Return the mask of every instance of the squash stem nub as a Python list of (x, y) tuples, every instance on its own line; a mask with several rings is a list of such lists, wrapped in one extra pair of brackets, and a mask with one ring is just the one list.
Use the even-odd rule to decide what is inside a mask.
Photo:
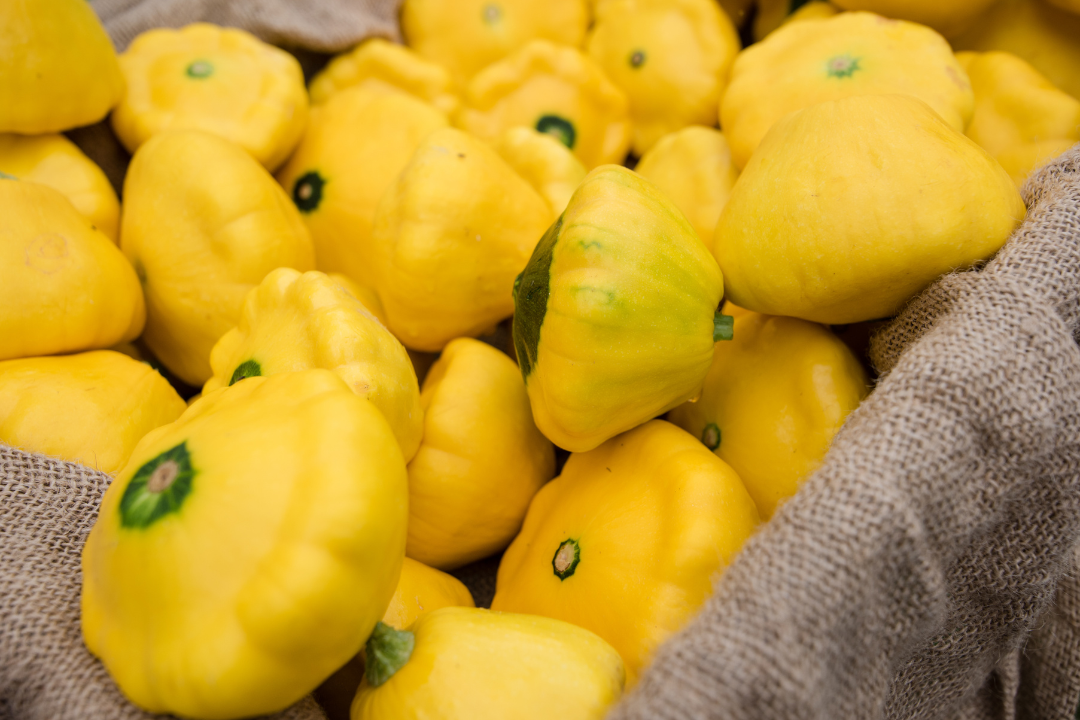
[(729, 341), (733, 339), (734, 334), (733, 330), (734, 316), (725, 315), (718, 311), (714, 315), (714, 329), (713, 336), (714, 342), (723, 341)]
[(365, 645), (366, 679), (370, 687), (379, 687), (387, 681), (408, 662), (414, 649), (415, 637), (411, 632), (397, 630), (379, 620)]

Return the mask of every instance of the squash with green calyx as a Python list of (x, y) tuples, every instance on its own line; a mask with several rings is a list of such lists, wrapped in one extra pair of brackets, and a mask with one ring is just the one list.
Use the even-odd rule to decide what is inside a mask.
[(731, 338), (732, 319), (716, 312), (724, 289), (719, 267), (682, 213), (647, 180), (620, 166), (603, 166), (591, 172), (575, 192), (566, 209), (539, 242), (525, 270), (515, 281), (514, 343), (538, 428), (557, 445), (574, 452), (591, 450), (607, 440), (699, 395), (711, 362), (715, 341)]

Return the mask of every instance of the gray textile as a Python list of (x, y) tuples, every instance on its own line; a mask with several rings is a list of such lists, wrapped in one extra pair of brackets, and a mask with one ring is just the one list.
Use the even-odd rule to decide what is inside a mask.
[[(158, 717), (135, 708), (122, 697), (103, 665), (84, 648), (79, 624), (80, 562), (82, 547), (97, 516), (100, 501), (111, 477), (85, 467), (19, 451), (0, 443), (0, 720), (145, 720)], [(279, 720), (326, 720), (322, 711), (310, 696), (288, 710), (273, 716)]]
[(610, 716), (611, 720), (664, 719), (778, 719), (969, 718), (983, 720), (1072, 717), (1080, 695), (1080, 595), (1075, 550), (1080, 532), (1080, 258), (1080, 149), (1079, 145), (1031, 178), (1024, 190), (1029, 216), (1002, 251), (982, 270), (948, 275), (921, 295), (873, 339), (871, 357), (883, 374), (876, 389), (840, 431), (822, 468), (747, 545), (725, 574), (699, 617), (663, 647), (638, 686)]
[(150, 28), (161, 27), (177, 28), (200, 21), (245, 29), (266, 42), (287, 47), (299, 47), (319, 52), (336, 53), (348, 49), (367, 37), (376, 36), (399, 40), (397, 17), (399, 0), (320, 0), (316, 2), (303, 2), (295, 0), (91, 0), (91, 5), (100, 18), (118, 50), (123, 51), (138, 34)]

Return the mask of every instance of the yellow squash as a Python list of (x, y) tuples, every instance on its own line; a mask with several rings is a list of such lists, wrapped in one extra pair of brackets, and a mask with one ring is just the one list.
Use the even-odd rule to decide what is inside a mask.
[(716, 312), (723, 290), (723, 279), (714, 259), (679, 210), (650, 183), (626, 168), (607, 166), (595, 169), (576, 190), (565, 212), (546, 232), (514, 287), (514, 343), (538, 428), (557, 445), (575, 452), (591, 450), (609, 438), (634, 427), (698, 395), (712, 359), (714, 338), (719, 339), (724, 329)]
[(245, 294), (275, 268), (290, 267), (303, 271), (314, 269), (314, 253), (311, 238), (292, 202), (269, 174), (237, 145), (214, 135), (196, 131), (177, 131), (160, 134), (143, 145), (134, 157), (125, 180), (121, 246), (139, 274), (147, 299), (147, 327), (143, 338), (149, 348), (171, 372), (190, 385), (200, 386), (211, 377), (210, 350), (222, 335), (237, 324)]
[(469, 85), (465, 100), (466, 104), (457, 121), (460, 127), (488, 142), (494, 143), (509, 128), (522, 125), (553, 135), (574, 152), (581, 162), (589, 169), (601, 164), (622, 162), (629, 147), (631, 131), (627, 98), (607, 77), (598, 64), (587, 55), (574, 48), (538, 40), (530, 43), (505, 59), (491, 65), (475, 77)]
[(733, 558), (759, 522), (755, 504), (735, 472), (691, 435), (669, 423), (655, 419), (588, 452), (571, 455), (561, 475), (539, 491), (530, 507), (522, 530), (501, 559), (492, 609), (534, 614), (561, 619), (597, 633), (619, 651), (626, 664), (628, 684), (633, 684), (659, 645), (692, 617), (712, 592), (713, 582)]
[(395, 591), (382, 622), (398, 630), (406, 629), (419, 619), (445, 607), (474, 607), (474, 601), (469, 591), (461, 581), (448, 574), (427, 566), (406, 556)]
[(1009, 175), (980, 146), (947, 125), (929, 106), (908, 95), (865, 95), (817, 104), (781, 120), (763, 141), (737, 183), (718, 223), (713, 249), (724, 275), (727, 298), (749, 310), (834, 324), (842, 324), (889, 317), (940, 275), (987, 259), (998, 250), (1025, 215), (1025, 207)]
[(549, 134), (539, 132), (529, 127), (519, 126), (508, 129), (494, 146), (500, 156), (546, 200), (554, 217), (562, 213), (574, 191), (587, 175), (587, 170), (566, 146)]
[(30, 136), (13, 134), (0, 134), (0, 172), (26, 180), (47, 185), (59, 191), (99, 230), (116, 243), (118, 236), (120, 209), (117, 196), (104, 172), (73, 143), (62, 135), (55, 134)]
[(324, 367), (337, 373), (356, 394), (367, 399), (381, 412), (393, 431), (406, 462), (412, 458), (420, 444), (423, 427), (423, 417), (417, 380), (405, 349), (363, 305), (357, 298), (325, 275), (315, 271), (303, 273), (287, 268), (271, 271), (244, 299), (238, 325), (223, 335), (211, 351), (210, 362), (214, 374), (203, 387), (203, 393), (234, 384), (243, 378)]
[(404, 463), (387, 423), (371, 403), (353, 394), (340, 378), (324, 369), (249, 380), (202, 396), (176, 422), (148, 433), (104, 496), (99, 516), (83, 551), (82, 631), (86, 647), (102, 661), (126, 697), (146, 711), (198, 718), (240, 718), (276, 712), (297, 701), (358, 652), (387, 607), (396, 585), (404, 554), (407, 493)]
[(489, 65), (505, 57), (535, 39), (544, 39), (556, 43), (577, 47), (581, 46), (590, 20), (587, 0), (551, 0), (541, 3), (530, 0), (404, 0), (401, 11), (401, 27), (407, 45), (423, 57), (446, 68), (462, 89), (472, 77)]
[(307, 133), (297, 150), (277, 177), (299, 210), (314, 239), (318, 267), (325, 272), (340, 272), (366, 286), (375, 286), (376, 272), (373, 264), (372, 227), (378, 202), (404, 168), (421, 141), (433, 131), (448, 125), (445, 117), (425, 102), (401, 93), (393, 94), (381, 93), (364, 86), (344, 89), (313, 110)]
[(779, 28), (786, 24), (804, 19), (826, 18), (831, 17), (839, 12), (838, 8), (830, 2), (797, 0), (761, 0), (757, 5), (756, 12), (753, 19), (752, 32), (754, 41), (759, 42)]
[(1033, 170), (1080, 142), (1080, 101), (1055, 87), (1028, 63), (1009, 53), (999, 52), (977, 53), (965, 52), (958, 55), (969, 75), (975, 92), (976, 103), (974, 116), (965, 133), (1000, 162), (1019, 187)]
[(35, 452), (79, 463), (111, 474), (120, 470), (137, 443), (150, 430), (175, 420), (187, 406), (164, 378), (148, 365), (117, 352), (103, 350), (72, 355), (18, 359), (0, 362), (0, 442), (31, 452)]
[(90, 5), (83, 0), (4, 0), (0, 6), (0, 132), (31, 134), (53, 133), (99, 121), (117, 104), (123, 92), (124, 82), (112, 43)]
[(446, 608), (421, 618), (406, 631), (398, 631), (381, 624), (367, 643), (368, 671), (352, 705), (351, 720), (420, 720), (433, 717), (442, 720), (601, 720), (622, 692), (625, 670), (617, 652), (593, 633), (558, 620), (471, 608)]
[(327, 276), (363, 304), (366, 309), (385, 327), (387, 322), (382, 303), (374, 289), (370, 286), (361, 284), (344, 275), (336, 273), (328, 273)]
[(302, 135), (307, 120), (308, 100), (300, 64), (291, 54), (262, 42), (243, 30), (196, 23), (177, 30), (160, 27), (140, 34), (119, 58), (128, 89), (112, 116), (113, 129), (131, 153), (156, 134), (170, 130), (199, 130), (214, 134), (240, 145), (272, 172), (286, 159)]
[(736, 60), (720, 109), (721, 126), (730, 144), (736, 165), (741, 169), (773, 124), (788, 113), (820, 102), (858, 95), (891, 93), (911, 95), (929, 104), (951, 127), (962, 132), (973, 112), (974, 98), (968, 79), (947, 42), (933, 30), (910, 22), (894, 21), (869, 13), (843, 13), (832, 18), (791, 23), (772, 33), (768, 38), (744, 50)]
[(373, 283), (384, 306), (390, 330), (410, 349), (436, 352), (456, 337), (477, 336), (513, 313), (512, 284), (552, 217), (546, 202), (487, 145), (457, 129), (447, 128), (433, 132), (420, 145), (412, 159), (386, 193), (376, 213), (374, 230), (375, 272)]
[(600, 6), (588, 42), (588, 53), (628, 98), (633, 129), (632, 151), (640, 157), (664, 135), (694, 124), (712, 125), (735, 57), (741, 46), (737, 31), (715, 0), (608, 0)]
[(838, 6), (846, 10), (870, 11), (887, 17), (910, 21), (931, 27), (947, 37), (953, 37), (967, 28), (978, 17), (994, 4), (997, 0), (904, 0), (831, 0)]
[(135, 339), (142, 330), (146, 316), (143, 294), (134, 270), (110, 239), (100, 232), (57, 190), (36, 182), (22, 181), (0, 173), (0, 360), (105, 348)]
[(321, 104), (343, 89), (360, 86), (376, 94), (408, 94), (431, 105), (447, 116), (453, 116), (457, 111), (459, 103), (450, 74), (444, 67), (423, 58), (407, 47), (379, 38), (373, 38), (365, 41), (349, 52), (336, 56), (312, 80), (309, 89), (312, 105)]
[(533, 495), (554, 475), (554, 447), (534, 425), (525, 388), (515, 363), (503, 353), (478, 340), (459, 338), (449, 343), (426, 377), (421, 395), (424, 412), (424, 433), (420, 450), (409, 464), (410, 512), (407, 555), (435, 568), (451, 569), (488, 556), (505, 548), (517, 533)]
[(730, 148), (724, 135), (716, 129), (699, 126), (691, 126), (665, 136), (643, 155), (635, 169), (637, 173), (651, 182), (663, 193), (669, 197), (690, 222), (706, 247), (711, 248), (718, 219), (739, 174), (733, 163)]
[(800, 482), (819, 466), (833, 438), (848, 415), (868, 393), (868, 377), (851, 350), (826, 327), (794, 318), (768, 316), (749, 312), (735, 317), (733, 342), (718, 345), (700, 400), (672, 409), (668, 419), (696, 437), (737, 472), (755, 502), (762, 518), (768, 520), (782, 501), (794, 494)]
[(1080, 26), (1080, 14), (1050, 4), (1043, 0), (998, 0), (989, 10), (977, 19), (971, 28), (953, 41), (956, 50), (1009, 52), (1028, 62), (1052, 83), (1075, 98), (1080, 99)]

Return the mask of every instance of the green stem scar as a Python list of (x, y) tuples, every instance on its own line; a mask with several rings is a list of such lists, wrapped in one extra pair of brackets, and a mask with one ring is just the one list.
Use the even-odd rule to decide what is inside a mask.
[(260, 365), (255, 359), (250, 359), (240, 364), (234, 371), (229, 382), (230, 386), (248, 377), (257, 377), (262, 375)]
[(703, 444), (711, 450), (715, 451), (720, 446), (721, 438), (721, 432), (718, 426), (714, 423), (709, 423), (704, 429), (701, 437)]
[(552, 563), (555, 575), (562, 581), (572, 576), (575, 572), (580, 560), (580, 547), (578, 541), (571, 539), (566, 539), (559, 546), (553, 558)]
[(15, 176), (0, 171), (0, 179), (17, 180), (19, 179)]
[(629, 61), (630, 66), (635, 69), (641, 67), (644, 63), (646, 59), (646, 55), (644, 51), (639, 49), (634, 51), (630, 56)]
[(323, 190), (327, 181), (316, 171), (309, 171), (295, 181), (292, 192), (292, 196), (295, 204), (303, 213), (309, 213), (318, 208), (323, 197)]
[(842, 78), (851, 78), (855, 72), (861, 69), (859, 63), (860, 58), (846, 54), (833, 57), (828, 60), (826, 64), (827, 74), (829, 77)]
[(406, 631), (399, 631), (379, 620), (365, 646), (366, 680), (371, 687), (378, 687), (385, 683), (408, 662), (414, 649), (415, 637), (413, 633)]
[(729, 341), (733, 339), (734, 335), (733, 327), (734, 323), (734, 317), (725, 315), (718, 311), (714, 315), (714, 325), (713, 338), (714, 342), (725, 341)]
[(186, 75), (191, 78), (198, 79), (203, 79), (211, 76), (214, 71), (214, 67), (209, 61), (203, 60), (196, 60), (187, 66), (186, 71)]
[(128, 484), (121, 498), (119, 510), (122, 527), (145, 529), (166, 515), (179, 511), (191, 491), (192, 482), (196, 472), (192, 466), (189, 452), (184, 442), (160, 454), (139, 468)]
[(573, 149), (576, 139), (576, 132), (572, 123), (568, 120), (556, 115), (543, 115), (538, 120), (535, 127), (538, 132), (552, 135), (569, 148)]

